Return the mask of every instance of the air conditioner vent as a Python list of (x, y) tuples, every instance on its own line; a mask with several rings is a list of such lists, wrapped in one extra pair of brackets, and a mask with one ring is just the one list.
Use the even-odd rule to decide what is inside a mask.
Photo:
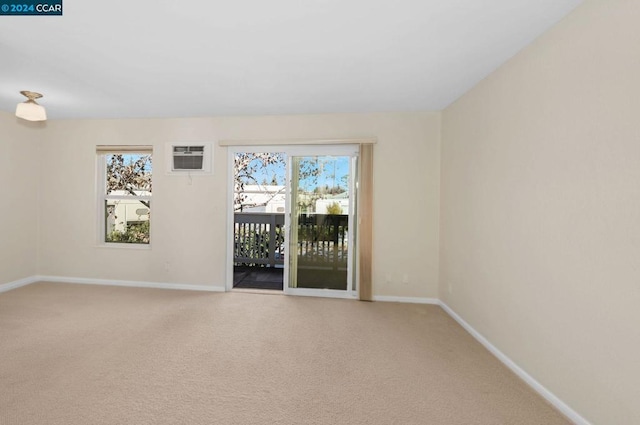
[(211, 143), (195, 144), (179, 144), (175, 143), (170, 145), (169, 169), (171, 173), (192, 172), (200, 172), (211, 173)]
[(204, 150), (204, 146), (173, 146), (173, 170), (203, 170)]

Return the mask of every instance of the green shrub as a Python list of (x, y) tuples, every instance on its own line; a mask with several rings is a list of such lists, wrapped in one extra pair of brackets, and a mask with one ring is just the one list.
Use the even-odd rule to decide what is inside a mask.
[(333, 202), (333, 203), (327, 206), (327, 214), (330, 215), (341, 215), (342, 213), (342, 209), (341, 205), (337, 202)]
[(150, 224), (148, 220), (140, 223), (129, 224), (124, 232), (118, 230), (114, 230), (107, 235), (106, 242), (125, 243), (131, 243), (148, 244), (150, 240), (149, 233), (150, 235)]

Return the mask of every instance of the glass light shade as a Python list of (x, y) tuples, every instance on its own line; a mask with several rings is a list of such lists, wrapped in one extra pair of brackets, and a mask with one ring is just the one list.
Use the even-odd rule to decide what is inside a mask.
[(16, 117), (23, 119), (30, 121), (43, 121), (47, 119), (46, 114), (45, 108), (32, 100), (28, 100), (18, 104), (16, 110)]

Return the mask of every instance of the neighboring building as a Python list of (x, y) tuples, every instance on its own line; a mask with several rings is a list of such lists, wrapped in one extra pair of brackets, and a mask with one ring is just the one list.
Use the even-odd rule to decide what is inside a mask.
[[(150, 214), (150, 209), (138, 200), (133, 199), (131, 200), (108, 200), (106, 206), (106, 234), (110, 234), (114, 230), (125, 232), (128, 226), (132, 224), (140, 224), (149, 220)], [(129, 193), (123, 190), (110, 192), (113, 195), (126, 195)], [(147, 196), (151, 194), (149, 191), (135, 191), (142, 196)]]
[[(248, 212), (285, 213), (286, 209), (286, 199), (285, 186), (279, 185), (245, 185), (243, 193), (244, 197), (242, 204), (243, 206), (242, 212)], [(311, 201), (314, 209), (312, 213), (326, 214), (329, 206), (336, 203), (342, 208), (342, 214), (348, 214), (349, 210), (349, 195), (347, 191), (336, 195), (323, 195), (324, 198)]]
[(285, 213), (285, 198), (286, 200), (285, 186), (279, 185), (245, 185), (242, 193), (244, 196), (242, 203), (243, 207), (242, 212), (257, 212), (280, 213)]

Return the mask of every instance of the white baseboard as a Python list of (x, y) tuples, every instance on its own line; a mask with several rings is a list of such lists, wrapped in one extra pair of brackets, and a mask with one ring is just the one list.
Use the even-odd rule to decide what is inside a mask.
[(417, 304), (431, 304), (440, 305), (440, 301), (435, 298), (408, 297), (389, 296), (379, 295), (373, 295), (373, 301), (386, 302), (410, 303)]
[(439, 305), (457, 322), (479, 342), (505, 365), (563, 414), (577, 425), (592, 425), (588, 421), (571, 408), (555, 395), (531, 376), (492, 344), (482, 335), (478, 332), (447, 305), (443, 302), (439, 300)]
[(4, 284), (0, 284), (0, 293), (4, 292), (24, 286), (25, 286), (38, 281), (40, 277), (36, 276), (32, 276)]
[(212, 286), (185, 284), (138, 281), (131, 281), (104, 279), (83, 278), (54, 276), (36, 276), (38, 281), (61, 283), (68, 283), (113, 286), (166, 289), (215, 292), (225, 292), (225, 286)]

